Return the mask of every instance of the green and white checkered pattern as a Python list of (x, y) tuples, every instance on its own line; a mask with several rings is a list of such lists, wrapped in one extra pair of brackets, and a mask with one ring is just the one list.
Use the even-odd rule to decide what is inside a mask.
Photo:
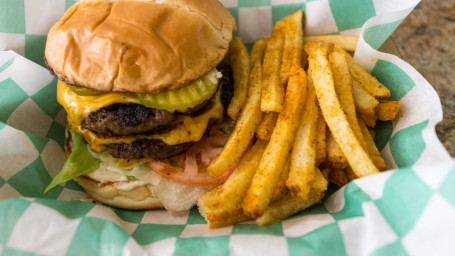
[(170, 216), (165, 210), (143, 211), (131, 211), (119, 210), (81, 201), (64, 201), (40, 198), (16, 198), (0, 201), (0, 251), (5, 255), (14, 255), (27, 252), (49, 255), (209, 255), (325, 255), (451, 255), (454, 249), (455, 225), (455, 163), (449, 163), (382, 173), (378, 175), (357, 180), (332, 194), (323, 205), (317, 205), (282, 222), (262, 227), (252, 223), (239, 224), (215, 230), (208, 230), (208, 226), (195, 208), (188, 212)]
[(56, 101), (55, 80), (44, 67), (43, 57), (46, 34), (49, 28), (75, 0), (0, 0), (0, 200), (0, 254), (5, 255), (133, 255), (364, 255), (451, 255), (455, 247), (455, 164), (436, 137), (434, 127), (443, 117), (438, 95), (417, 71), (397, 57), (375, 51), (419, 1), (413, 0), (322, 0), (316, 1), (306, 0), (224, 0), (223, 2), (236, 19), (239, 28), (236, 33), (247, 43), (252, 43), (257, 37), (268, 37), (274, 22), (299, 8), (306, 11), (305, 33), (309, 35), (322, 34), (362, 34), (355, 57), (392, 91), (392, 99), (401, 101), (402, 107), (398, 121), (379, 123), (376, 128), (376, 144), (385, 158), (388, 166), (400, 170), (386, 172), (354, 181), (338, 191), (331, 187), (329, 195), (325, 202), (279, 223), (261, 227), (249, 222), (210, 231), (196, 208), (182, 214), (169, 214), (163, 210), (145, 211), (118, 210), (92, 203), (77, 183), (71, 181), (57, 187), (45, 194), (40, 193), (62, 166), (65, 159), (63, 140), (66, 115)]

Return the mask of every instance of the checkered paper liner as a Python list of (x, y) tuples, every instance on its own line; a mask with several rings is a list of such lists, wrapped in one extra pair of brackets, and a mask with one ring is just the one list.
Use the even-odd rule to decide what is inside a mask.
[(248, 1), (224, 0), (223, 2), (236, 19), (239, 28), (236, 33), (247, 43), (252, 43), (256, 37), (268, 37), (274, 23), (291, 12), (302, 8), (306, 13), (305, 33), (309, 35), (324, 34), (360, 34), (361, 38), (354, 57), (392, 91), (392, 100), (399, 100), (402, 105), (398, 120), (378, 123), (376, 142), (389, 167), (399, 169), (356, 180), (338, 190), (332, 187), (325, 202), (278, 223), (261, 227), (252, 222), (243, 223), (211, 231), (196, 209), (178, 214), (170, 214), (163, 210), (143, 211), (131, 211), (115, 209), (92, 203), (77, 183), (70, 181), (42, 195), (44, 188), (61, 168), (65, 160), (63, 138), (66, 115), (56, 101), (55, 80), (44, 67), (43, 57), (47, 31), (75, 1), (67, 0), (0, 0), (0, 52), (0, 76), (0, 200), (0, 255), (27, 255), (32, 253), (43, 255), (302, 255), (448, 255), (453, 253), (455, 236), (455, 164), (436, 137), (434, 127), (442, 118), (442, 111), (438, 96), (431, 86), (415, 69), (395, 56), (375, 51), (417, 4), (417, 0), (319, 0), (260, 0)]

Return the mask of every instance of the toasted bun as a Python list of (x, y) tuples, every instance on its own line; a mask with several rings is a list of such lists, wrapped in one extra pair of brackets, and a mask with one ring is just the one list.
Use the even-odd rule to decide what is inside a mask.
[(134, 210), (139, 210), (163, 208), (163, 206), (159, 200), (153, 196), (151, 192), (146, 186), (146, 185), (133, 188), (132, 190), (126, 191), (118, 190), (114, 184), (108, 183), (100, 183), (96, 181), (85, 176), (80, 176), (75, 179), (84, 189), (91, 197), (100, 202), (109, 205), (120, 208)]
[[(135, 187), (128, 191), (118, 190), (115, 183), (102, 183), (83, 175), (74, 179), (92, 198), (102, 203), (123, 209), (138, 210), (154, 209), (163, 208), (163, 206), (159, 199), (157, 199), (146, 185)], [(65, 132), (65, 152), (68, 156), (72, 150), (72, 145), (71, 138), (67, 129)]]
[(175, 90), (182, 87), (213, 69), (223, 58), (227, 52), (236, 21), (218, 0), (135, 0), (129, 1), (109, 0), (79, 1), (67, 11), (60, 21), (55, 24), (48, 33), (45, 54), (45, 59), (50, 69), (59, 79), (68, 83), (103, 91), (133, 92), (154, 94), (165, 91)]

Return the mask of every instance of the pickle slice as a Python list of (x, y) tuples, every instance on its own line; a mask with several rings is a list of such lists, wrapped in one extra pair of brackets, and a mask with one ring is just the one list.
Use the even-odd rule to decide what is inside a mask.
[(185, 111), (202, 103), (213, 95), (216, 91), (218, 87), (218, 81), (221, 77), (221, 73), (214, 69), (204, 76), (195, 81), (189, 85), (177, 90), (155, 94), (135, 94), (136, 98), (138, 98), (144, 106), (159, 109), (165, 109), (172, 112), (175, 111)]
[[(198, 79), (189, 85), (174, 91), (164, 92), (157, 94), (135, 94), (125, 93), (125, 97), (134, 97), (139, 100), (141, 104), (149, 108), (164, 109), (171, 112), (175, 111), (179, 111), (183, 112), (200, 104), (211, 97), (216, 91), (218, 87), (218, 82), (222, 75), (215, 69), (209, 72), (209, 73)], [(67, 84), (68, 88), (73, 92), (80, 96), (98, 96), (112, 93), (108, 92), (99, 91), (88, 88), (77, 86)]]
[(72, 91), (80, 96), (96, 96), (101, 95), (105, 93), (107, 92), (105, 92), (99, 91), (84, 87), (76, 86), (67, 84), (68, 88)]

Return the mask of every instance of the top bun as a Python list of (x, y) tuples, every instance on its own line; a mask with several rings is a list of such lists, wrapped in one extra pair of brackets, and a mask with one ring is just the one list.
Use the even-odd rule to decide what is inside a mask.
[(226, 55), (233, 32), (236, 28), (234, 19), (218, 0), (132, 0), (128, 1), (116, 0), (95, 0), (93, 1), (81, 1), (72, 6), (51, 29), (48, 34), (45, 53), (46, 62), (50, 69), (59, 79), (68, 83), (103, 91), (147, 93), (152, 94), (179, 89), (213, 69)]

